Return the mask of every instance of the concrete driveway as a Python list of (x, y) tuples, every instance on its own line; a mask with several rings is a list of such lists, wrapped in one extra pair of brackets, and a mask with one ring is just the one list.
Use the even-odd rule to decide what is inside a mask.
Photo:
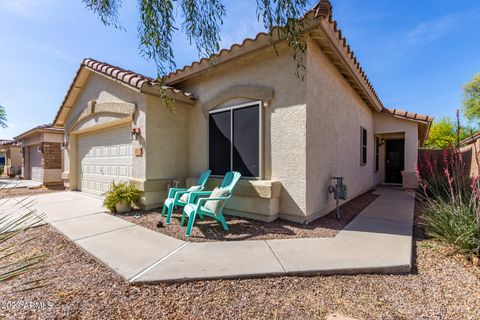
[(42, 183), (36, 181), (30, 180), (20, 180), (4, 179), (0, 179), (0, 189), (5, 188), (5, 189), (20, 188), (33, 188), (42, 186)]
[(314, 274), (398, 273), (406, 273), (411, 270), (412, 248), (412, 233), (415, 195), (393, 188), (379, 188), (377, 193), (381, 196), (363, 211), (334, 238), (319, 238), (196, 243), (182, 241), (142, 227), (106, 213), (103, 207), (101, 198), (78, 192), (66, 192), (37, 195), (32, 197), (39, 212), (45, 212), (44, 220), (84, 250), (132, 283), (151, 283), (206, 279), (239, 278), (251, 277)]

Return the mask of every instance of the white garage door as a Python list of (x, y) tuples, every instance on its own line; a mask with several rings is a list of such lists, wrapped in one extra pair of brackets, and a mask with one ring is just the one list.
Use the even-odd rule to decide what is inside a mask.
[(128, 181), (132, 176), (132, 149), (130, 135), (130, 126), (125, 126), (78, 137), (77, 166), (77, 173), (78, 189), (84, 191), (99, 194), (108, 191), (112, 181)]
[(33, 146), (29, 147), (29, 160), (30, 166), (31, 180), (42, 182), (43, 180), (42, 160), (42, 156), (40, 151), (39, 150), (40, 145), (35, 145), (37, 146)]

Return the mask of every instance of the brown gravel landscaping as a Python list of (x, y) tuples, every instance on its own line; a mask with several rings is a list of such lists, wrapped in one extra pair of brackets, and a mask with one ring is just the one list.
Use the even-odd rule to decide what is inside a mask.
[[(273, 239), (329, 237), (335, 237), (338, 232), (372, 202), (379, 196), (374, 194), (374, 189), (355, 198), (341, 206), (341, 220), (335, 219), (335, 211), (330, 212), (329, 214), (307, 225), (298, 224), (279, 219), (273, 222), (267, 223), (257, 221), (238, 217), (226, 216), (227, 223), (229, 224), (229, 231), (225, 232), (221, 226), (211, 218), (197, 219), (189, 240), (198, 242), (215, 241), (227, 241)], [(124, 214), (117, 214), (117, 216), (131, 222), (164, 234), (180, 239), (185, 240), (185, 227), (180, 227), (181, 210), (177, 210), (172, 216), (171, 225), (165, 225), (166, 217), (161, 217), (161, 208), (157, 209), (145, 211), (140, 210)], [(157, 222), (162, 221), (164, 227), (158, 228)]]
[[(82, 251), (47, 225), (26, 231), (10, 242), (19, 243), (28, 238), (38, 237), (25, 245), (27, 252), (35, 253), (42, 252), (49, 254), (45, 268), (6, 284), (0, 284), (0, 318), (11, 319), (324, 319), (326, 315), (336, 312), (360, 319), (480, 319), (480, 270), (469, 263), (463, 256), (454, 254), (450, 248), (434, 241), (425, 239), (422, 227), (418, 223), (415, 228), (415, 271), (408, 275), (364, 275), (348, 276), (288, 277), (242, 280), (203, 281), (173, 284), (131, 286), (107, 268)], [(12, 293), (12, 288), (22, 282), (38, 278), (47, 279), (44, 287), (32, 291)], [(13, 303), (30, 302), (30, 311), (13, 307)]]
[(65, 191), (65, 188), (62, 186), (53, 186), (49, 187), (41, 186), (42, 187), (34, 188), (13, 188), (9, 189), (5, 188), (4, 189), (0, 189), (0, 199), (2, 198), (6, 198), (22, 196), (29, 196), (47, 193), (49, 193)]

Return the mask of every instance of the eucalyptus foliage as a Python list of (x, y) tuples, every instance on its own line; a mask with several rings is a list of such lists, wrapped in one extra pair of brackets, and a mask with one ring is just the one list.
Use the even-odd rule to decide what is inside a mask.
[[(199, 55), (207, 57), (214, 55), (220, 48), (220, 29), (227, 12), (222, 0), (138, 0), (138, 7), (140, 19), (138, 26), (139, 49), (142, 56), (155, 62), (160, 76), (175, 68), (174, 54), (172, 46), (173, 35), (176, 30), (181, 29), (191, 43), (194, 43)], [(297, 63), (297, 70), (303, 67), (302, 53), (306, 50), (306, 45), (302, 37), (302, 21), (298, 19), (306, 12), (309, 0), (256, 0), (257, 18), (263, 22), (265, 28), (270, 31), (270, 43), (274, 44), (272, 39), (278, 36), (285, 39), (294, 52), (294, 57)], [(119, 13), (125, 0), (82, 0), (88, 9), (94, 12), (105, 25), (121, 28)], [(181, 12), (180, 19), (175, 14), (177, 10)], [(279, 25), (282, 28), (274, 28)]]

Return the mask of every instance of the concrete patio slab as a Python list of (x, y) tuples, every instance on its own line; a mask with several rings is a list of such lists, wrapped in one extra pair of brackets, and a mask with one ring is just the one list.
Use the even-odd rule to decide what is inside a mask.
[(214, 279), (237, 278), (278, 275), (286, 273), (285, 271), (265, 241), (240, 241), (238, 242), (221, 242), (191, 243), (165, 261), (135, 280), (135, 282), (149, 282), (178, 281), (204, 279)]
[(131, 227), (118, 230), (79, 240), (74, 242), (83, 249), (94, 256), (98, 260), (115, 271), (126, 279), (130, 279), (182, 246), (186, 244), (185, 242), (138, 226)]
[(125, 220), (105, 214), (95, 214), (64, 220), (55, 222), (51, 222), (51, 225), (70, 239), (74, 241), (80, 239), (93, 236), (128, 227), (132, 227), (136, 225)]

